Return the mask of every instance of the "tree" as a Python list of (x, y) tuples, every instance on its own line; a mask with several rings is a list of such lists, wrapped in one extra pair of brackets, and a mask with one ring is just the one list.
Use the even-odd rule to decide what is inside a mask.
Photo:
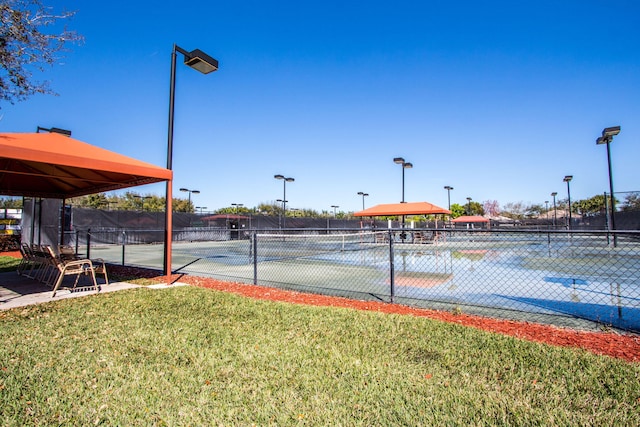
[(22, 198), (14, 197), (1, 197), (0, 200), (0, 208), (5, 209), (22, 209), (23, 207), (23, 200)]
[(497, 200), (488, 200), (481, 203), (484, 210), (489, 216), (494, 217), (499, 215), (500, 213), (500, 206)]
[(451, 214), (451, 218), (454, 219), (459, 217), (465, 215), (466, 211), (466, 207), (461, 206), (460, 204), (455, 203), (451, 205), (451, 210), (450, 208)]
[(529, 208), (522, 202), (510, 202), (504, 205), (504, 209), (502, 215), (512, 219), (523, 219), (526, 212)]
[(634, 192), (626, 195), (623, 203), (621, 207), (621, 211), (627, 211), (640, 210), (640, 193)]
[(38, 82), (32, 78), (33, 71), (44, 71), (46, 65), (51, 66), (60, 59), (59, 53), (65, 51), (65, 46), (69, 43), (77, 43), (82, 41), (82, 37), (75, 32), (67, 30), (66, 25), (60, 33), (53, 32), (49, 33), (45, 31), (55, 26), (58, 22), (72, 17), (76, 13), (65, 11), (56, 14), (52, 8), (42, 4), (41, 0), (0, 0), (0, 100), (12, 103), (24, 100), (35, 94), (56, 94), (50, 89), (48, 81)]
[[(605, 199), (604, 195), (600, 194), (587, 199), (572, 202), (572, 211), (580, 214), (584, 216), (589, 216), (605, 212)], [(611, 200), (610, 196), (607, 196), (607, 206), (611, 206), (609, 204)]]

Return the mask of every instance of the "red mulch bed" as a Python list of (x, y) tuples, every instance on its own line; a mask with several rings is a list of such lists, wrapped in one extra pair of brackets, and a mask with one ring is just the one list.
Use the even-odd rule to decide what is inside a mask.
[[(533, 323), (496, 319), (465, 314), (457, 314), (449, 312), (414, 308), (406, 306), (381, 302), (363, 301), (337, 297), (303, 293), (247, 284), (220, 281), (216, 279), (185, 275), (173, 275), (171, 280), (226, 292), (231, 292), (251, 298), (320, 306), (345, 307), (356, 309), (425, 317), (472, 327), (528, 340), (560, 346), (581, 348), (599, 354), (634, 362), (640, 362), (640, 336), (613, 332), (602, 332), (580, 331)], [(109, 266), (113, 273), (120, 276), (149, 278), (161, 283), (166, 280), (166, 276), (158, 276), (157, 270), (152, 270), (115, 266)], [(3, 255), (20, 257), (19, 252), (5, 252)]]

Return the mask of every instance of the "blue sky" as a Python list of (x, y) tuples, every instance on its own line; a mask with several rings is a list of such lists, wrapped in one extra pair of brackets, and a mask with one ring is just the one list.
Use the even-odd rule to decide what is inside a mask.
[[(187, 198), (180, 186), (202, 191), (192, 197), (194, 204), (212, 210), (238, 203), (251, 207), (283, 197), (283, 183), (272, 178), (277, 173), (296, 179), (287, 185), (288, 207), (346, 211), (360, 210), (363, 200), (356, 192), (367, 191), (366, 206), (401, 201), (402, 169), (392, 158), (403, 157), (415, 166), (405, 172), (405, 200), (447, 205), (446, 185), (452, 186), (451, 203), (490, 200), (544, 204), (554, 190), (566, 198), (565, 174), (572, 174), (571, 195), (573, 201), (608, 191), (606, 147), (594, 144), (604, 127), (620, 125), (623, 129), (611, 145), (615, 192), (639, 190), (637, 160), (640, 156), (640, 4), (634, 0), (444, 1), (301, 1), (187, 2), (178, 5), (152, 1), (57, 0), (54, 7), (78, 11), (68, 25), (86, 37), (83, 45), (73, 46), (61, 63), (34, 77), (49, 81), (60, 96), (36, 96), (18, 104), (1, 106), (0, 132), (32, 132), (39, 126), (71, 129), (75, 138), (161, 166), (166, 164), (170, 61), (173, 42), (187, 50), (201, 49), (220, 61), (220, 70), (205, 76), (183, 65), (178, 56), (173, 164), (175, 196)], [(134, 188), (137, 192), (164, 195), (164, 185)]]

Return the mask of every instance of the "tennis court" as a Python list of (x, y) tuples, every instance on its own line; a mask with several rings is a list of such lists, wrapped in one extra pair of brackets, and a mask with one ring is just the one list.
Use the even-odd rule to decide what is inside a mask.
[[(469, 232), (447, 232), (446, 239), (427, 244), (412, 243), (411, 237), (400, 239), (400, 231), (291, 235), (258, 233), (250, 239), (198, 242), (173, 242), (173, 270), (178, 272), (240, 282), (363, 299), (374, 299), (421, 306), (474, 312), (535, 320), (557, 318), (553, 323), (570, 324), (577, 319), (636, 331), (640, 331), (640, 246), (634, 236), (619, 236), (620, 245), (614, 248), (606, 244), (606, 236), (598, 233), (573, 234)], [(157, 268), (162, 268), (162, 245), (127, 245), (126, 264)], [(119, 264), (122, 259), (122, 248), (115, 246), (99, 246), (91, 249), (91, 255)]]

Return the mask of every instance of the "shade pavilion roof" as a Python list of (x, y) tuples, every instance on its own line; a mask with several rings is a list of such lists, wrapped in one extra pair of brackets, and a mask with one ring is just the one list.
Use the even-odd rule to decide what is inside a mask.
[(384, 216), (407, 215), (418, 215), (441, 214), (450, 214), (451, 212), (446, 209), (427, 202), (408, 202), (406, 203), (380, 204), (355, 213), (353, 215), (358, 217), (373, 216)]
[(62, 199), (170, 180), (172, 179), (172, 171), (107, 150), (58, 133), (0, 133), (0, 194), (12, 196), (25, 196)]
[(461, 216), (459, 217), (454, 219), (450, 222), (457, 223), (466, 223), (485, 222), (489, 222), (491, 221), (487, 218), (480, 216)]

